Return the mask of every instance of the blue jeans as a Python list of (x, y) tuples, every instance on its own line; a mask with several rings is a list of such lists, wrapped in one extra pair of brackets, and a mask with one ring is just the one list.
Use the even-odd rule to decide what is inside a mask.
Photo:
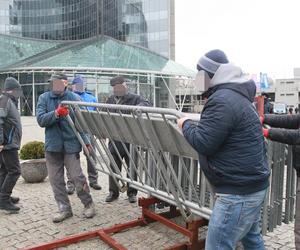
[(218, 194), (216, 202), (209, 223), (208, 231), (205, 248), (207, 250), (227, 250), (235, 249), (238, 241), (241, 241), (245, 250), (260, 250), (265, 249), (260, 227), (259, 223), (260, 221), (260, 212), (266, 193), (266, 189), (255, 193), (244, 195)]

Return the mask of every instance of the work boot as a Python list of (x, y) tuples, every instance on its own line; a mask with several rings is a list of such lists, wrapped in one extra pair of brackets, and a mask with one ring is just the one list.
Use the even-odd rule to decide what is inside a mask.
[(59, 212), (54, 215), (52, 219), (53, 223), (58, 223), (63, 221), (68, 218), (72, 217), (73, 215), (72, 211), (61, 211), (63, 212)]
[(91, 202), (91, 203), (85, 206), (84, 209), (83, 214), (85, 218), (92, 218), (94, 217), (96, 213), (95, 208), (95, 206), (93, 202)]
[(128, 199), (130, 203), (135, 203), (137, 200), (136, 195), (135, 195), (132, 194), (128, 196)]
[(111, 202), (117, 199), (119, 195), (117, 195), (112, 191), (110, 191), (108, 196), (106, 197), (105, 201), (107, 202)]
[(66, 188), (68, 195), (72, 195), (75, 191), (75, 185), (71, 182), (67, 182), (67, 187)]
[(0, 200), (0, 210), (4, 210), (10, 213), (18, 213), (20, 209), (21, 208), (17, 206), (12, 203), (10, 199), (6, 199), (8, 200)]
[(102, 188), (97, 182), (95, 183), (91, 183), (89, 184), (91, 188), (93, 188), (95, 190), (101, 190)]
[(11, 196), (10, 199), (13, 204), (17, 204), (19, 202), (20, 198), (18, 197)]

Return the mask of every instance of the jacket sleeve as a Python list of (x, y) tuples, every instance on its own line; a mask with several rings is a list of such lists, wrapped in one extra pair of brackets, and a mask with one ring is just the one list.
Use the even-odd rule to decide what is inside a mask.
[(275, 128), (271, 128), (269, 131), (269, 139), (279, 142), (291, 145), (300, 145), (300, 130), (298, 129), (289, 129)]
[(139, 102), (135, 105), (138, 106), (152, 106), (150, 102), (142, 97), (143, 96), (139, 96), (138, 101)]
[(46, 100), (45, 95), (41, 95), (39, 98), (36, 111), (37, 121), (40, 127), (48, 127), (52, 125), (57, 122), (57, 119), (55, 115), (55, 110), (47, 112)]
[(192, 121), (188, 120), (183, 124), (183, 135), (196, 151), (201, 154), (209, 156), (215, 154), (228, 136), (234, 125), (233, 117), (233, 113), (231, 109), (224, 101), (219, 98), (218, 100), (212, 100), (207, 102), (202, 114), (200, 121), (198, 124), (193, 123)]
[(3, 145), (4, 143), (4, 128), (3, 128), (6, 116), (7, 116), (7, 107), (5, 108), (0, 108), (0, 145)]
[(270, 125), (272, 127), (279, 128), (294, 129), (298, 129), (300, 126), (300, 115), (298, 114), (296, 115), (265, 115), (264, 122), (264, 124)]

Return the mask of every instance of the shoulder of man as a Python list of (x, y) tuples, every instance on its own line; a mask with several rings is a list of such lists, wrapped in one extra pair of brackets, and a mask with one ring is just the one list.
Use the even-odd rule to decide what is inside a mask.
[(7, 112), (9, 104), (9, 102), (11, 102), (10, 98), (7, 96), (2, 94), (1, 96), (0, 94), (0, 117), (5, 117), (7, 116)]
[(84, 93), (87, 98), (91, 101), (96, 102), (97, 100), (95, 96), (91, 93), (90, 92), (86, 92)]
[(81, 101), (81, 99), (79, 95), (71, 91), (67, 90), (65, 93), (66, 96), (68, 100), (75, 101)]
[(11, 99), (6, 95), (2, 95), (4, 94), (0, 95), (0, 108), (6, 108), (8, 104), (8, 101)]

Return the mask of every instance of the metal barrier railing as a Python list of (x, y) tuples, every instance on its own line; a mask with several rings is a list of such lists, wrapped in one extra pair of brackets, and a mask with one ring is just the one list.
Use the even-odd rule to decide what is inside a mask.
[[(94, 163), (98, 170), (108, 175), (112, 176), (120, 191), (124, 192), (128, 184), (135, 189), (166, 202), (177, 207), (186, 221), (193, 215), (209, 219), (214, 201), (214, 196), (198, 162), (198, 154), (185, 139), (176, 124), (177, 118), (182, 117), (182, 113), (175, 110), (149, 107), (89, 103), (64, 101), (63, 104), (68, 105), (75, 116), (75, 125), (69, 116), (68, 118), (70, 123), (77, 135), (90, 159)], [(273, 231), (275, 227), (283, 222), (288, 223), (294, 219), (294, 210), (296, 186), (295, 172), (292, 167), (292, 157), (291, 148), (279, 143), (268, 141), (268, 148), (269, 164), (271, 169), (270, 186), (262, 211), (262, 230), (264, 235), (268, 231)], [(78, 132), (88, 134), (94, 141), (94, 148), (92, 152), (88, 152)], [(116, 161), (120, 161), (123, 167), (121, 172)], [(96, 111), (90, 111), (86, 107), (94, 107)], [(108, 146), (106, 138), (110, 141)], [(111, 151), (115, 152), (114, 156)]]

